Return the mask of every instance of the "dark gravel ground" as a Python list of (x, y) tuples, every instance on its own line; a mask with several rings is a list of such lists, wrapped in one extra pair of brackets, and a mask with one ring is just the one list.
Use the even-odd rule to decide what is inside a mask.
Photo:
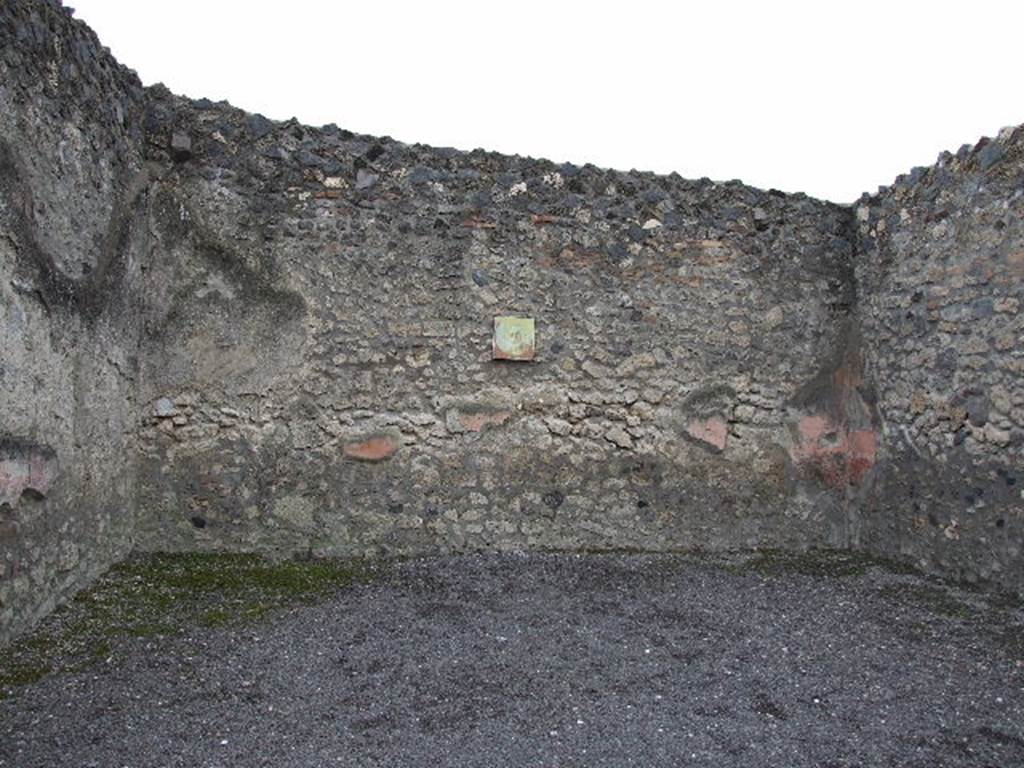
[(167, 635), (117, 639), (106, 657), (81, 672), (63, 671), (15, 689), (0, 705), (0, 765), (5, 768), (227, 766), (805, 766), (1024, 766), (1024, 608), (1016, 598), (961, 588), (843, 556), (503, 555), (426, 559), (394, 564), (371, 582), (351, 584), (315, 605), (288, 608), (240, 627), (188, 627)]

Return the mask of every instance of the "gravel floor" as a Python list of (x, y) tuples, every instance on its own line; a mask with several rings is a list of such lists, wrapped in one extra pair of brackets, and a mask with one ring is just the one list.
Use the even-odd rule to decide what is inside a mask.
[(505, 555), (427, 559), (399, 563), (371, 583), (351, 585), (314, 606), (296, 607), (242, 628), (196, 628), (166, 637), (120, 639), (106, 659), (83, 671), (58, 673), (17, 689), (0, 704), (0, 767), (15, 768), (186, 766), (670, 766), (1024, 766), (1024, 609), (1019, 601), (984, 591), (966, 590), (875, 566), (854, 569), (834, 560), (819, 562), (639, 555)]

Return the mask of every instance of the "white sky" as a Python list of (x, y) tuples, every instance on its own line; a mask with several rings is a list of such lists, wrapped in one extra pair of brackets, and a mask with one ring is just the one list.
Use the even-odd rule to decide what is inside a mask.
[(175, 92), (218, 100), (277, 119), (293, 117), (313, 126), (333, 122), (352, 131), (469, 150), (476, 147), (555, 160), (724, 180), (739, 178), (750, 184), (848, 202), (918, 165), (931, 165), (939, 154), (1024, 120), (1024, 1), (872, 0), (703, 0), (699, 2), (483, 0), (288, 0), (66, 0), (124, 64), (136, 70), (145, 83), (163, 82)]

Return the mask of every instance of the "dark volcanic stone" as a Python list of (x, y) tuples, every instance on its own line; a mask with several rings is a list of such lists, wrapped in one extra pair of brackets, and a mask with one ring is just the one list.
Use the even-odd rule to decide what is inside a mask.
[(360, 169), (357, 173), (356, 184), (356, 190), (366, 190), (371, 188), (376, 185), (379, 179), (378, 175)]
[(172, 135), (170, 148), (174, 160), (181, 162), (192, 158), (192, 143), (191, 139), (186, 133), (176, 132)]
[(248, 132), (254, 140), (259, 140), (272, 131), (274, 127), (273, 123), (262, 115), (252, 114), (245, 117), (245, 125)]
[(978, 154), (979, 167), (983, 170), (987, 170), (1001, 159), (1005, 153), (1003, 146), (997, 142), (988, 142)]

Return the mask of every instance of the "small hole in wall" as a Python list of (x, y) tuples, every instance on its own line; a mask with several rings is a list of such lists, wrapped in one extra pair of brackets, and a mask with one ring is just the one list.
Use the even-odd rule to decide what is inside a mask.
[(1004, 518), (1000, 518), (996, 520), (995, 524), (997, 528), (1001, 528), (1005, 527), (1005, 520)]
[(202, 529), (206, 527), (207, 521), (202, 517), (197, 515), (190, 518), (190, 519), (193, 526), (198, 529)]
[(542, 498), (543, 503), (551, 509), (556, 511), (564, 502), (565, 496), (560, 490), (553, 490), (544, 494)]

